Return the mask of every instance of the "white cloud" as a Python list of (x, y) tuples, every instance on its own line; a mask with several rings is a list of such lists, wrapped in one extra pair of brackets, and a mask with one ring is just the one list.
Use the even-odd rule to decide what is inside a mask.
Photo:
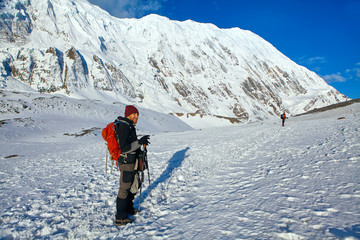
[(355, 66), (359, 66), (359, 67), (354, 68), (355, 73), (356, 71), (356, 76), (359, 81), (360, 79), (360, 66), (360, 62), (355, 64), (357, 65)]
[(354, 68), (348, 69), (346, 70), (346, 74), (347, 74), (349, 79), (354, 80), (360, 80), (360, 63), (356, 63)]
[(326, 63), (327, 61), (328, 60), (324, 57), (315, 57), (309, 58), (304, 56), (299, 59), (299, 63), (301, 64), (308, 65), (313, 65), (321, 63)]
[(142, 17), (148, 14), (152, 13), (161, 9), (164, 2), (168, 0), (87, 0), (91, 3), (97, 5), (108, 12), (112, 15), (116, 17), (123, 18), (137, 18)]
[(319, 67), (314, 67), (310, 69), (315, 72), (320, 72), (321, 70), (321, 68)]
[(323, 76), (323, 78), (327, 83), (340, 82), (345, 82), (346, 80), (347, 79), (342, 76), (340, 75), (342, 74), (338, 73), (336, 74), (332, 74)]

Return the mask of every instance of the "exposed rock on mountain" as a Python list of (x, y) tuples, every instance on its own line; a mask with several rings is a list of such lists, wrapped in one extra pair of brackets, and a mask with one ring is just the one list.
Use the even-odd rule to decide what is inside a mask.
[(155, 15), (150, 15), (140, 19), (118, 19), (84, 0), (26, 0), (20, 1), (11, 0), (0, 4), (1, 17), (0, 24), (0, 88), (7, 90), (17, 90), (20, 82), (38, 91), (48, 93), (61, 93), (75, 97), (132, 103), (161, 112), (173, 114), (192, 125), (192, 120), (203, 122), (217, 119), (215, 125), (231, 122), (243, 122), (267, 118), (279, 115), (283, 110), (293, 115), (348, 99), (328, 85), (316, 74), (290, 60), (266, 41), (252, 32), (239, 29), (220, 29), (213, 25), (198, 23), (191, 21), (179, 22)]

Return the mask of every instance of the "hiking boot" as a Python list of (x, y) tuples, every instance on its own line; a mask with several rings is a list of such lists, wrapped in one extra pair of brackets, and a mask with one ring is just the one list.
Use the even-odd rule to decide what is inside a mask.
[(132, 223), (134, 220), (127, 218), (123, 219), (115, 219), (115, 225), (118, 226), (125, 225), (129, 223)]

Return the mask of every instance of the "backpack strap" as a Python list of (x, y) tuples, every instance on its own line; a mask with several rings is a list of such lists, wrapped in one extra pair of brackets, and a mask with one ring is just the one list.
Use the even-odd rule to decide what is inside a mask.
[[(116, 119), (114, 122), (113, 127), (114, 133), (115, 131), (115, 136), (119, 146), (120, 146), (119, 142), (118, 141), (117, 135), (115, 129), (116, 125), (121, 124), (125, 124), (129, 126), (131, 126), (131, 124), (124, 120), (122, 120)], [(118, 159), (116, 159), (116, 165), (118, 170), (119, 170), (118, 161)]]
[(128, 122), (124, 120), (120, 120), (116, 119), (114, 122), (114, 125), (121, 123), (126, 123), (124, 124), (130, 125), (130, 123), (128, 123)]

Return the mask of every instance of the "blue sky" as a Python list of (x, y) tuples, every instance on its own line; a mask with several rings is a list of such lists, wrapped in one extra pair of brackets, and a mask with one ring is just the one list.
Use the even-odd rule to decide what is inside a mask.
[(115, 17), (126, 18), (140, 18), (146, 15), (153, 13), (167, 17), (172, 20), (184, 21), (189, 19), (203, 23), (211, 23), (221, 28), (228, 28), (237, 27), (251, 31), (268, 41), (284, 54), (297, 63), (315, 72), (342, 93), (351, 98), (360, 98), (360, 0), (87, 0), (92, 3), (98, 5)]

